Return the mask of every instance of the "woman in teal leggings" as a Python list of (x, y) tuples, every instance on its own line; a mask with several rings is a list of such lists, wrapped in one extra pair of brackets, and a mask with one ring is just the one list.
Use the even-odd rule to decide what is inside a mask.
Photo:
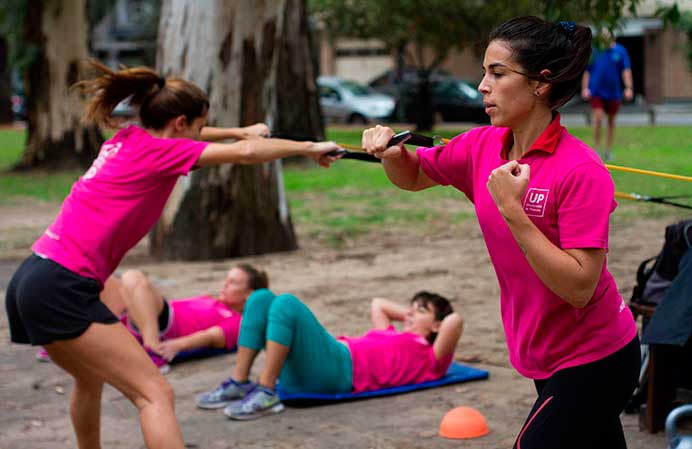
[[(231, 377), (214, 390), (198, 395), (196, 401), (198, 407), (206, 409), (225, 408), (224, 412), (229, 418), (244, 420), (282, 411), (283, 407), (275, 388), (278, 379), (283, 390), (319, 393), (340, 393), (388, 387), (429, 380), (445, 375), (462, 330), (462, 320), (445, 298), (432, 293), (419, 292), (412, 300), (409, 308), (381, 298), (374, 299), (371, 308), (372, 330), (361, 337), (335, 337), (327, 332), (308, 307), (292, 295), (276, 295), (265, 288), (252, 293), (245, 306), (238, 342), (237, 360)], [(261, 349), (266, 349), (266, 361), (257, 384), (249, 380), (250, 368)], [(404, 321), (403, 332), (395, 331), (392, 321)], [(382, 357), (385, 352), (391, 357)]]

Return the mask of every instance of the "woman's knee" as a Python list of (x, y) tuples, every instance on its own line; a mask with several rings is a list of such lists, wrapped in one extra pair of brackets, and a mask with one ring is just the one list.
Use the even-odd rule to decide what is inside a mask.
[(301, 309), (307, 308), (308, 307), (292, 294), (282, 294), (277, 296), (271, 305), (269, 312), (269, 316), (271, 317), (296, 318)]
[(274, 293), (267, 289), (257, 289), (248, 298), (244, 307), (244, 314), (252, 315), (257, 314), (261, 316), (266, 316), (272, 303), (276, 297)]
[(168, 381), (167, 381), (161, 375), (161, 379), (152, 379), (144, 385), (138, 396), (132, 399), (132, 401), (139, 410), (151, 405), (157, 405), (161, 407), (169, 408), (173, 409), (175, 404), (175, 395), (172, 387)]
[(121, 277), (123, 287), (129, 291), (135, 290), (141, 288), (146, 287), (150, 285), (149, 281), (145, 274), (141, 271), (137, 270), (126, 270)]
[(101, 396), (103, 388), (103, 381), (95, 378), (82, 376), (83, 377), (75, 377), (75, 394), (83, 395), (94, 398), (98, 398)]

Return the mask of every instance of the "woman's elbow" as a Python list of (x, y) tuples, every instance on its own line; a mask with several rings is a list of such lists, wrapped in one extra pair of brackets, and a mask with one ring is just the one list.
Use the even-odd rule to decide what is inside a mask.
[(586, 285), (584, 286), (575, 288), (571, 295), (565, 298), (564, 299), (573, 306), (578, 309), (583, 309), (589, 304), (595, 293), (596, 285)]
[(247, 140), (241, 140), (235, 143), (238, 149), (237, 153), (238, 157), (238, 164), (245, 164), (247, 165), (255, 163), (257, 158), (257, 151), (255, 146), (255, 142), (251, 139)]

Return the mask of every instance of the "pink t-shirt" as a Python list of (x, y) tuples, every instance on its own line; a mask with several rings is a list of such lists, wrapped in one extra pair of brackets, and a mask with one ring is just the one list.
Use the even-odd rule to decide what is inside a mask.
[[(498, 279), (501, 293), (501, 311), (511, 363), (522, 375), (536, 379), (544, 379), (561, 369), (596, 361), (619, 350), (635, 337), (636, 329), (632, 315), (626, 306), (605, 263), (593, 297), (584, 309), (575, 308), (549, 290), (531, 268), (488, 192), (486, 184), (491, 171), (507, 162), (507, 156), (513, 137), (510, 129), (488, 126), (471, 130), (456, 137), (444, 147), (419, 149), (417, 153), (423, 171), (433, 180), (442, 185), (451, 185), (463, 192), (474, 204), (487, 248)], [(551, 242), (562, 249), (587, 248), (608, 248), (609, 215), (616, 207), (613, 182), (606, 168), (595, 152), (566, 131), (557, 115), (529, 151), (518, 162), (530, 165), (530, 180), (523, 202), (523, 209), (532, 221)]]
[[(237, 346), (237, 342), (242, 315), (226, 306), (211, 296), (204, 295), (200, 296), (167, 301), (170, 306), (168, 326), (159, 336), (164, 340), (183, 337), (216, 326), (220, 327), (224, 334), (227, 349), (233, 349)], [(135, 336), (140, 336), (139, 330), (129, 321), (128, 315), (124, 315), (121, 319), (122, 323), (130, 329)]]
[(116, 268), (127, 251), (141, 240), (157, 220), (179, 176), (187, 174), (194, 165), (208, 143), (187, 139), (162, 139), (153, 137), (137, 126), (131, 126), (118, 132), (114, 137), (103, 144), (98, 155), (87, 172), (74, 183), (70, 193), (64, 201), (59, 215), (32, 247), (33, 251), (54, 261), (80, 275), (96, 279), (103, 284)]
[(188, 335), (217, 326), (221, 328), (225, 336), (227, 349), (236, 348), (242, 315), (226, 306), (221, 302), (210, 296), (205, 295), (196, 297), (170, 301), (171, 311), (171, 325), (169, 329), (162, 337), (167, 338), (176, 338)]
[(354, 393), (423, 382), (439, 379), (445, 374), (452, 360), (453, 354), (444, 357), (440, 360), (436, 360), (433, 348), (426, 339), (416, 334), (396, 331), (391, 325), (387, 330), (372, 330), (360, 337), (352, 337), (342, 336), (337, 339), (347, 343), (351, 354), (353, 369), (352, 381)]

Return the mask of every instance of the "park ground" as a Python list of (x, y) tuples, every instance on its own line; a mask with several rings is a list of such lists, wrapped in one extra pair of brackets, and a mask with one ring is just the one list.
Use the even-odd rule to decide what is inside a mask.
[[(173, 298), (217, 291), (229, 265), (245, 261), (267, 268), (274, 291), (294, 293), (305, 301), (332, 334), (360, 334), (368, 329), (368, 303), (374, 295), (406, 300), (416, 291), (427, 288), (448, 296), (465, 318), (466, 327), (456, 352), (457, 361), (490, 371), (489, 379), (390, 397), (308, 408), (288, 408), (284, 413), (250, 422), (231, 422), (221, 412), (196, 410), (193, 395), (216, 385), (229, 374), (235, 355), (227, 355), (174, 365), (167, 377), (176, 392), (177, 413), (188, 448), (484, 448), (510, 448), (536, 396), (531, 381), (520, 377), (509, 364), (499, 312), (497, 282), (470, 204), (458, 193), (415, 194), (398, 192), (359, 163), (343, 162), (344, 177), (352, 179), (349, 186), (324, 185), (325, 176), (340, 177), (338, 165), (327, 171), (297, 167), (287, 169), (287, 186), (300, 243), (298, 251), (228, 260), (200, 262), (157, 262), (147, 255), (146, 241), (134, 248), (120, 269), (139, 268), (151, 276), (165, 294)], [(0, 443), (5, 449), (44, 449), (76, 447), (68, 413), (68, 400), (72, 385), (69, 377), (52, 364), (35, 361), (36, 348), (10, 344), (4, 307), (0, 312)], [(660, 251), (665, 226), (684, 217), (684, 212), (662, 206), (622, 202), (612, 217), (608, 264), (625, 299), (630, 298), (638, 263)], [(0, 297), (14, 268), (28, 252), (31, 243), (53, 219), (61, 202), (27, 195), (3, 199), (0, 194)], [(103, 398), (102, 428), (103, 448), (144, 448), (135, 409), (119, 392), (107, 386)], [(486, 417), (491, 433), (479, 439), (450, 441), (437, 436), (441, 419), (448, 410), (461, 405), (474, 407)], [(630, 449), (665, 448), (664, 435), (639, 431), (637, 415), (625, 415), (622, 422)], [(690, 175), (688, 146), (678, 167)], [(616, 153), (627, 165), (636, 165), (623, 155)], [(368, 173), (357, 178), (350, 170)], [(689, 130), (679, 140), (689, 142)]]

